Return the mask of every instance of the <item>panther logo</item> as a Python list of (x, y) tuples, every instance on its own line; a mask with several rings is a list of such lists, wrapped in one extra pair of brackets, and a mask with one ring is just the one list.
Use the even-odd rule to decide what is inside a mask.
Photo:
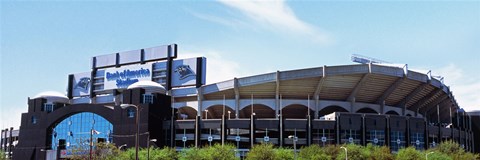
[(191, 76), (195, 76), (195, 74), (192, 69), (191, 69), (189, 65), (181, 65), (176, 67), (175, 72), (180, 74), (180, 80), (182, 80), (186, 78)]
[(75, 88), (78, 88), (86, 90), (88, 89), (90, 81), (91, 81), (90, 78), (86, 77), (83, 77), (83, 79), (82, 77), (76, 85)]

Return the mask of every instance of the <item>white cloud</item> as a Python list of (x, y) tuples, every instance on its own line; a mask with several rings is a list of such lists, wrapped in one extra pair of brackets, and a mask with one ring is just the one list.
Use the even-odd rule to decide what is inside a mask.
[(249, 74), (245, 71), (242, 71), (240, 65), (236, 62), (222, 57), (220, 52), (215, 51), (182, 51), (182, 53), (178, 55), (180, 59), (190, 58), (195, 57), (207, 57), (207, 64), (206, 69), (207, 67), (206, 76), (207, 74), (206, 80), (208, 85), (209, 84), (219, 82), (232, 79), (235, 77), (239, 77)]
[(433, 71), (434, 75), (440, 75), (444, 77), (444, 83), (448, 86), (450, 86), (450, 90), (452, 91), (459, 106), (463, 108), (467, 111), (480, 110), (480, 76), (476, 75), (465, 75), (464, 71), (460, 68), (453, 64), (447, 66)]
[(235, 28), (239, 26), (248, 26), (248, 24), (256, 26), (260, 26), (268, 30), (278, 31), (284, 33), (305, 38), (313, 42), (323, 44), (328, 44), (332, 41), (331, 37), (327, 35), (327, 33), (312, 25), (299, 19), (288, 5), (283, 0), (269, 1), (239, 1), (219, 0), (219, 2), (240, 12), (246, 19), (242, 20), (236, 19), (233, 17), (223, 18), (216, 16), (212, 16), (191, 12), (195, 16), (199, 18)]

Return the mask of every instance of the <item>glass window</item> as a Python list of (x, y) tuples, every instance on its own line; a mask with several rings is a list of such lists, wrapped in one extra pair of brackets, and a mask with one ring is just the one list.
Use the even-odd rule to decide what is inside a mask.
[(34, 116), (31, 117), (31, 122), (32, 124), (36, 124), (37, 122), (37, 118)]
[(48, 113), (52, 112), (53, 110), (54, 105), (52, 104), (45, 103), (44, 106), (44, 110)]
[(57, 149), (60, 140), (65, 140), (67, 152), (71, 154), (73, 152), (68, 152), (68, 150), (85, 148), (89, 149), (90, 136), (92, 136), (93, 143), (97, 143), (99, 139), (107, 139), (112, 143), (112, 137), (113, 125), (107, 120), (101, 116), (97, 114), (89, 112), (82, 112), (70, 116), (64, 119), (51, 129), (50, 143), (53, 150)]
[(146, 104), (153, 104), (153, 95), (149, 94), (144, 94), (143, 97), (143, 103)]
[(127, 114), (129, 115), (126, 115), (130, 118), (136, 117), (135, 116), (135, 109), (129, 108), (128, 110), (127, 108)]

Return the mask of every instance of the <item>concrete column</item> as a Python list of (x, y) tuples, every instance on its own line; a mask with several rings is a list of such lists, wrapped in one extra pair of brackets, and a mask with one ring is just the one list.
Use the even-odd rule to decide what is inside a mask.
[(312, 142), (312, 120), (311, 115), (308, 115), (307, 118), (307, 130), (306, 128), (307, 134), (307, 145), (310, 146)]
[(336, 139), (337, 143), (335, 144), (340, 144), (340, 121), (339, 123), (340, 119), (339, 120), (340, 116), (338, 116), (338, 113), (335, 118), (336, 119), (335, 124), (336, 122)]
[(3, 133), (4, 135), (4, 143), (2, 144), (3, 146), (4, 152), (7, 152), (7, 147), (8, 139), (7, 138), (8, 128), (6, 128)]
[(3, 134), (4, 130), (2, 128), (0, 138), (0, 149), (3, 149), (3, 145), (4, 143), (3, 144), (4, 140), (3, 137), (4, 139)]
[(361, 141), (363, 146), (366, 146), (366, 140), (367, 142), (366, 137), (366, 133), (365, 118), (365, 114), (362, 114), (362, 128), (361, 126), (362, 130), (362, 141)]
[(256, 130), (255, 125), (255, 115), (252, 114), (250, 117), (250, 139), (251, 147), (252, 149), (255, 143), (255, 128)]
[(10, 134), (9, 141), (8, 153), (7, 156), (8, 154), (11, 159), (12, 156), (13, 141), (13, 136), (12, 136), (13, 134), (12, 133), (14, 128), (12, 126), (10, 129), (9, 136)]
[(280, 112), (279, 112), (281, 108), (280, 104), (279, 95), (280, 94), (276, 93), (275, 98), (275, 117), (279, 118), (278, 117), (278, 116)]
[(354, 96), (350, 102), (350, 113), (354, 113), (355, 97)]
[(315, 99), (315, 110), (314, 117), (315, 115), (314, 119), (318, 119), (319, 117), (319, 112), (318, 114), (319, 110), (319, 104), (320, 106), (319, 100), (319, 96), (318, 95), (314, 97)]
[(240, 102), (240, 95), (237, 95), (236, 93), (235, 98), (235, 118), (238, 119), (239, 118), (239, 114)]
[(226, 137), (226, 128), (225, 126), (226, 122), (225, 115), (222, 115), (221, 128), (221, 140), (222, 146), (224, 145)]
[(379, 114), (381, 115), (385, 114), (384, 111), (385, 105), (385, 101), (383, 100), (380, 104), (380, 110)]
[(200, 126), (201, 116), (196, 116), (195, 127), (195, 147), (200, 147), (201, 145), (201, 138), (200, 140), (201, 136), (200, 138), (201, 134), (201, 126), (202, 128), (201, 124)]
[(203, 105), (202, 106), (203, 100), (203, 94), (201, 86), (200, 88), (197, 88), (197, 101), (198, 105), (197, 110), (197, 116), (198, 116), (202, 117)]

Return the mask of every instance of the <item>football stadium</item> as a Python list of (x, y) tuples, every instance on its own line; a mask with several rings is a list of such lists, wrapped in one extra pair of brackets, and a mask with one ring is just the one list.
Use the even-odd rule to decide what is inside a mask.
[(86, 72), (69, 74), (66, 94), (48, 91), (28, 98), (28, 112), (22, 114), (18, 143), (13, 152), (13, 159), (43, 159), (66, 158), (72, 155), (71, 148), (84, 148), (87, 153), (91, 143), (100, 142), (113, 143), (120, 148), (145, 147), (150, 145), (173, 147), (177, 149), (227, 143), (233, 144), (241, 151), (248, 151), (254, 144), (269, 143), (284, 147), (298, 147), (314, 144), (324, 145), (352, 143), (362, 145), (368, 144), (389, 146), (392, 152), (411, 145), (420, 151), (433, 147), (447, 140), (454, 140), (469, 152), (479, 151), (473, 146), (480, 144), (474, 137), (479, 126), (472, 119), (457, 103), (451, 91), (441, 78), (410, 69), (407, 65), (393, 65), (381, 63), (354, 55), (351, 60), (359, 63), (331, 66), (319, 65), (318, 67), (274, 72), (236, 78), (212, 84), (206, 84), (206, 69), (207, 57), (195, 57), (184, 59), (177, 59), (177, 45), (173, 44), (91, 57), (91, 68), (85, 68)]

